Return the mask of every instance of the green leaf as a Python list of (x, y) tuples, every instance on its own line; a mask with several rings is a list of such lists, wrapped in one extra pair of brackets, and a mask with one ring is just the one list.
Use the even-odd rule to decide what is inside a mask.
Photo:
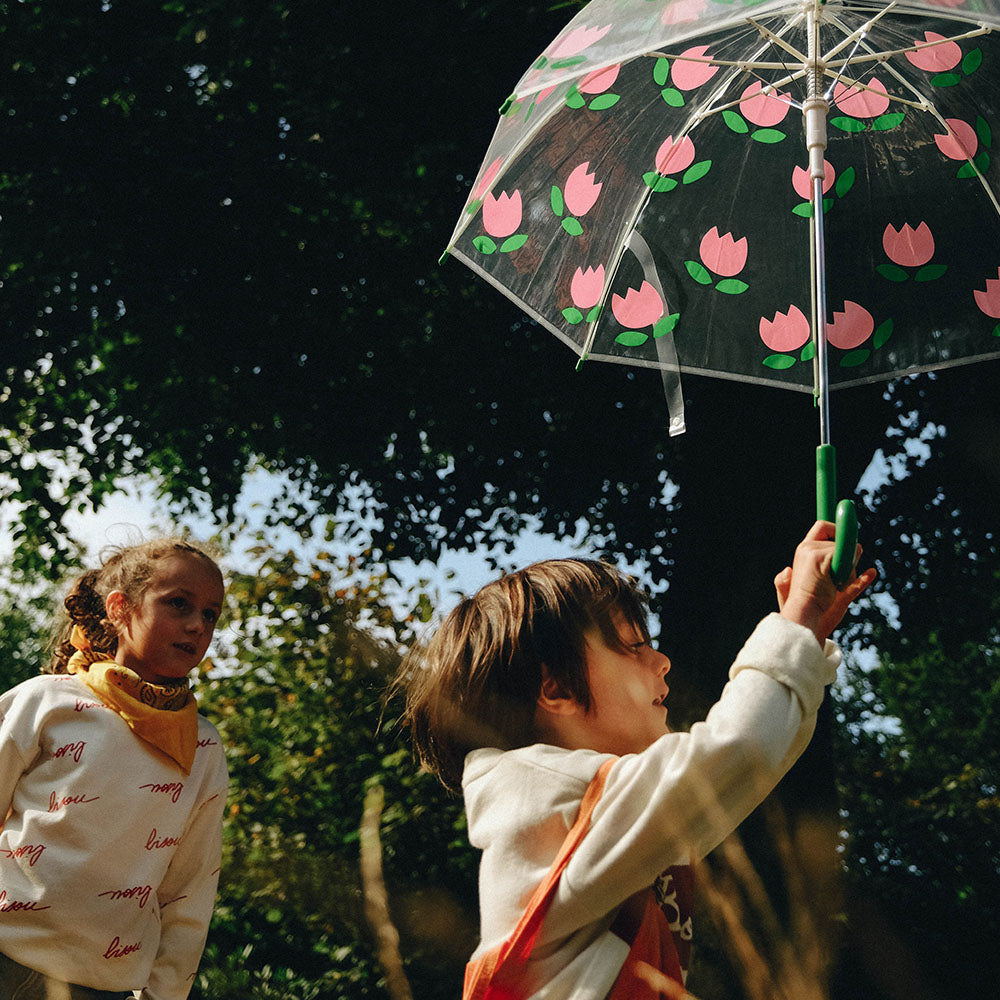
[(953, 72), (945, 72), (934, 75), (930, 81), (933, 86), (940, 88), (945, 88), (953, 86), (961, 81), (961, 76)]
[(599, 304), (594, 306), (586, 316), (586, 321), (589, 323), (593, 323), (600, 317), (602, 310), (602, 306)]
[(550, 194), (550, 202), (553, 212), (557, 217), (561, 217), (564, 213), (565, 208), (563, 196), (561, 190), (557, 185), (553, 185)]
[(683, 175), (682, 182), (685, 185), (690, 184), (698, 180), (707, 174), (711, 168), (712, 164), (712, 160), (705, 160), (693, 164)]
[(1000, 324), (999, 324), (993, 329), (992, 334), (993, 336), (1000, 337)]
[(565, 320), (572, 325), (576, 325), (583, 321), (583, 314), (577, 307), (569, 307), (561, 311)]
[(943, 276), (947, 269), (947, 265), (941, 264), (932, 265), (928, 264), (918, 270), (915, 276), (915, 280), (919, 282), (923, 282), (935, 280)]
[(643, 175), (643, 179), (647, 186), (651, 188), (654, 192), (659, 193), (670, 191), (678, 186), (678, 181), (673, 178), (661, 175), (656, 171), (649, 171)]
[(976, 170), (972, 163), (966, 162), (959, 167), (955, 177), (962, 179), (966, 179), (973, 178), (977, 176)]
[(909, 276), (908, 272), (895, 264), (889, 263), (876, 266), (876, 271), (889, 281), (896, 282), (904, 282), (908, 280)]
[(470, 203), (466, 209), (466, 214), (473, 215), (479, 210), (483, 203), (483, 199), (477, 199)]
[(975, 48), (967, 53), (963, 59), (961, 65), (962, 72), (966, 75), (969, 75), (977, 70), (981, 64), (983, 59), (983, 54), (981, 48)]
[(988, 169), (990, 161), (989, 155), (986, 150), (982, 150), (973, 158), (973, 163), (980, 173), (985, 173)]
[(871, 125), (873, 131), (884, 131), (893, 129), (902, 123), (905, 119), (905, 112), (884, 114), (874, 119)]
[(592, 111), (600, 111), (609, 109), (619, 102), (621, 95), (610, 93), (606, 93), (595, 97), (590, 103), (588, 108)]
[(649, 338), (648, 335), (639, 331), (624, 331), (616, 336), (615, 342), (627, 347), (638, 347), (646, 343)]
[(992, 131), (987, 121), (981, 116), (977, 116), (975, 127), (976, 134), (981, 144), (987, 148), (991, 148), (992, 144)]
[(803, 202), (793, 207), (792, 213), (804, 218), (812, 218), (812, 205), (808, 202)]
[(568, 68), (584, 62), (586, 57), (582, 55), (576, 55), (564, 59), (555, 61), (551, 63), (551, 68), (556, 69)]
[(891, 318), (884, 321), (875, 331), (873, 338), (873, 345), (875, 349), (881, 348), (890, 338), (892, 334), (894, 325), (893, 321)]
[(482, 235), (473, 240), (473, 246), (480, 252), (484, 254), (491, 254), (497, 251), (497, 244), (488, 236)]
[(837, 178), (835, 184), (835, 192), (838, 197), (843, 197), (853, 188), (856, 178), (856, 169), (852, 166), (845, 169)]
[(671, 107), (683, 107), (685, 103), (684, 98), (680, 91), (674, 88), (663, 88), (661, 92), (662, 99)]
[(668, 58), (660, 57), (654, 61), (653, 72), (653, 79), (657, 86), (662, 88), (666, 85), (669, 75), (670, 64)]
[(871, 350), (867, 348), (859, 348), (850, 352), (840, 359), (840, 367), (855, 367), (862, 364), (867, 361), (871, 354)]
[(692, 260), (688, 260), (684, 262), (685, 267), (692, 278), (699, 283), (703, 285), (711, 285), (713, 279), (708, 271), (700, 262)]
[(741, 294), (749, 288), (748, 284), (736, 278), (726, 278), (718, 282), (715, 286), (716, 290), (723, 293), (734, 295)]
[(574, 217), (568, 217), (563, 219), (561, 224), (563, 229), (572, 236), (580, 236), (583, 232), (583, 227), (579, 220)]
[(766, 128), (760, 128), (751, 133), (751, 139), (764, 144), (775, 144), (782, 141), (786, 138), (786, 134), (778, 129)]
[(504, 241), (499, 248), (500, 252), (505, 253), (509, 253), (521, 248), (527, 242), (528, 234), (514, 234)]
[(578, 91), (574, 89), (566, 96), (566, 105), (572, 109), (578, 109), (584, 107), (586, 103), (585, 99)]
[(852, 133), (858, 133), (866, 130), (865, 123), (857, 119), (846, 116), (839, 116), (829, 119), (829, 124), (845, 132)]
[(799, 360), (803, 362), (811, 361), (815, 357), (816, 351), (816, 345), (811, 339), (803, 348), (800, 354)]
[(674, 313), (663, 316), (653, 327), (653, 335), (654, 339), (664, 336), (670, 333), (675, 329), (680, 318), (680, 313)]
[(738, 113), (730, 109), (728, 109), (722, 112), (722, 116), (725, 123), (732, 131), (738, 134), (747, 134), (749, 131), (749, 126), (743, 117)]
[(790, 368), (796, 363), (796, 359), (792, 356), (783, 354), (773, 354), (764, 359), (762, 363), (767, 367), (776, 370), (784, 370)]

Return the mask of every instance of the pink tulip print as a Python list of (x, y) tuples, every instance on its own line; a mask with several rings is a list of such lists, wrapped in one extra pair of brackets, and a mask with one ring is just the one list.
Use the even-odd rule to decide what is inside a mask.
[(487, 233), (496, 238), (502, 238), (512, 235), (520, 226), (522, 218), (522, 201), (520, 192), (516, 190), (511, 194), (502, 191), (498, 198), (491, 193), (486, 195), (483, 205), (483, 224)]
[[(830, 116), (829, 124), (848, 133), (868, 130), (883, 131), (895, 128), (905, 120), (904, 110), (890, 110), (891, 101), (885, 84), (873, 75), (867, 82), (861, 81), (850, 86), (842, 82), (836, 84), (833, 91), (833, 99), (836, 110), (841, 113)], [(901, 105), (897, 104), (895, 109), (901, 109)]]
[(748, 249), (746, 236), (736, 241), (730, 232), (720, 236), (718, 227), (714, 227), (702, 237), (699, 250), (702, 261), (709, 270), (722, 277), (730, 277), (739, 273), (745, 265)]
[(624, 297), (616, 293), (612, 295), (612, 312), (619, 323), (624, 327), (640, 328), (655, 324), (664, 314), (665, 308), (659, 294), (648, 281), (643, 281), (639, 289), (629, 288)]
[(600, 264), (597, 268), (589, 267), (585, 270), (578, 267), (575, 272), (571, 282), (571, 297), (575, 305), (581, 309), (590, 309), (598, 303), (603, 292), (605, 277), (605, 268)]
[(828, 343), (839, 349), (851, 350), (859, 346), (867, 340), (874, 330), (874, 319), (869, 311), (854, 301), (845, 301), (843, 311), (834, 311), (832, 321), (826, 325), (826, 335)]
[[(662, 142), (654, 157), (654, 169), (643, 174), (643, 181), (655, 192), (664, 192), (672, 190), (680, 183), (691, 184), (707, 174), (711, 166), (711, 160), (695, 161), (696, 152), (694, 144), (688, 135), (675, 140), (671, 134)], [(669, 175), (683, 173), (680, 182)]]
[[(574, 167), (567, 179), (563, 191), (556, 185), (551, 188), (550, 201), (554, 214), (562, 220), (561, 225), (564, 230), (574, 236), (583, 234), (583, 227), (577, 217), (586, 215), (595, 204), (600, 194), (603, 184), (595, 180), (595, 176), (590, 170), (589, 160)], [(565, 216), (567, 209), (570, 214)]]
[(836, 84), (833, 95), (834, 102), (840, 111), (855, 118), (874, 118), (886, 112), (890, 103), (885, 85), (874, 76), (864, 86), (858, 85), (849, 87), (841, 82)]
[(965, 161), (972, 160), (978, 149), (978, 139), (975, 129), (965, 121), (959, 119), (952, 118), (944, 120), (949, 133), (934, 135), (935, 144), (944, 156), (957, 161)]
[(695, 157), (695, 146), (690, 137), (685, 136), (675, 142), (673, 136), (669, 136), (659, 147), (654, 159), (656, 169), (662, 176), (680, 172), (687, 169), (693, 162)]
[(562, 310), (562, 314), (568, 323), (575, 325), (584, 321), (593, 322), (597, 319), (601, 311), (600, 302), (604, 292), (605, 276), (605, 268), (603, 264), (596, 267), (576, 268), (570, 283), (570, 295), (574, 305)]
[(655, 339), (673, 330), (679, 319), (680, 313), (668, 314), (663, 300), (652, 284), (644, 280), (638, 289), (629, 287), (624, 297), (616, 293), (612, 295), (611, 303), (613, 314), (618, 323), (626, 329), (615, 337), (616, 343), (628, 347), (637, 347), (649, 341), (649, 334), (642, 332), (645, 327), (653, 326), (652, 335)]
[(611, 24), (603, 27), (590, 27), (581, 25), (557, 40), (547, 54), (552, 62), (574, 58), (605, 36), (611, 29)]
[(739, 105), (740, 111), (745, 119), (756, 125), (769, 128), (780, 124), (786, 116), (791, 106), (791, 98), (789, 94), (780, 92), (763, 93), (763, 86), (760, 81), (755, 81), (744, 90)]
[[(987, 316), (994, 319), (1000, 319), (1000, 268), (997, 269), (997, 278), (986, 279), (985, 290), (974, 290), (974, 297), (977, 307)], [(1000, 326), (994, 332), (996, 333)]]
[(923, 41), (914, 40), (915, 51), (906, 52), (905, 57), (912, 65), (926, 72), (939, 73), (954, 69), (962, 60), (962, 50), (956, 42), (945, 39), (943, 35), (925, 30)]
[(713, 274), (723, 279), (714, 285), (716, 290), (729, 294), (740, 294), (748, 289), (748, 284), (734, 277), (744, 269), (747, 260), (748, 246), (747, 237), (735, 239), (732, 233), (720, 234), (717, 226), (709, 230), (702, 236), (699, 246), (701, 261), (685, 260), (685, 266), (691, 277), (701, 285), (710, 285), (714, 282)]
[(582, 94), (589, 94), (594, 95), (603, 93), (610, 89), (615, 82), (620, 71), (620, 63), (593, 71), (584, 77), (577, 86), (577, 90)]
[(496, 157), (483, 173), (480, 179), (473, 190), (471, 198), (471, 203), (477, 203), (489, 189), (500, 170), (503, 164), (503, 157)]
[[(791, 183), (794, 190), (804, 201), (810, 201), (812, 196), (812, 185), (809, 171), (797, 165), (793, 170)], [(824, 175), (822, 187), (823, 194), (827, 193), (833, 185), (836, 176), (836, 172), (831, 163), (824, 159)]]
[[(783, 354), (800, 349), (810, 339), (810, 323), (803, 313), (796, 305), (791, 305), (785, 313), (777, 311), (772, 319), (761, 317), (759, 323), (759, 334), (763, 343), (771, 350)], [(782, 362), (772, 358), (764, 361), (769, 367), (780, 368), (790, 367), (794, 362), (795, 358), (789, 357)]]
[(914, 229), (908, 222), (897, 230), (891, 223), (886, 226), (882, 239), (883, 248), (886, 255), (892, 263), (880, 265), (875, 269), (890, 281), (899, 282), (908, 280), (910, 275), (906, 268), (914, 268), (918, 269), (914, 277), (916, 281), (927, 281), (936, 279), (945, 273), (947, 266), (942, 264), (929, 264), (935, 252), (934, 236), (926, 222), (922, 221)]
[(661, 22), (665, 25), (675, 25), (695, 22), (707, 6), (707, 0), (671, 0), (661, 13)]
[(705, 84), (719, 71), (720, 67), (703, 60), (710, 57), (708, 53), (709, 45), (699, 45), (687, 49), (674, 61), (671, 73), (671, 77), (675, 87), (683, 91), (691, 91)]
[[(481, 253), (490, 254), (498, 251), (508, 253), (520, 248), (527, 240), (527, 234), (517, 233), (522, 221), (522, 198), (519, 189), (512, 193), (502, 192), (497, 196), (487, 192), (482, 204), (482, 217), (483, 227), (488, 235), (482, 235), (473, 239), (473, 244)], [(505, 241), (498, 246), (495, 240)]]
[(579, 164), (572, 172), (567, 179), (564, 194), (566, 206), (574, 216), (585, 216), (595, 203), (602, 189), (602, 183), (596, 182), (594, 174), (589, 171), (590, 161)]

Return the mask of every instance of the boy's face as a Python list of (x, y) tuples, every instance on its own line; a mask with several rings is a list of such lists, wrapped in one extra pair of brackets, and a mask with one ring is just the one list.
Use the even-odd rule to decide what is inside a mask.
[(671, 666), (669, 658), (652, 647), (634, 625), (620, 619), (616, 625), (626, 650), (608, 648), (597, 628), (585, 632), (588, 680), (591, 697), (591, 708), (575, 721), (583, 728), (589, 749), (618, 755), (641, 752), (667, 732), (665, 699), (669, 690), (664, 678)]

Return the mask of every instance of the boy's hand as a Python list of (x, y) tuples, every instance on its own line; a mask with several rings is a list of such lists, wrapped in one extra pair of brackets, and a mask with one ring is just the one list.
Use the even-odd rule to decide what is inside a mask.
[[(859, 577), (854, 570), (848, 580), (839, 591), (829, 576), (834, 547), (835, 526), (831, 522), (817, 521), (796, 549), (792, 567), (787, 567), (778, 574), (774, 580), (780, 614), (788, 619), (812, 629), (821, 646), (841, 620), (849, 606), (874, 580), (877, 574), (874, 568), (867, 570)], [(856, 551), (855, 566), (862, 552), (860, 544)]]

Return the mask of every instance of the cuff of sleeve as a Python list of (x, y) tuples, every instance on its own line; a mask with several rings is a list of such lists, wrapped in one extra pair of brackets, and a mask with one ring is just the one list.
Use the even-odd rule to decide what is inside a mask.
[(841, 653), (837, 644), (828, 639), (821, 651), (811, 630), (785, 619), (775, 612), (762, 620), (746, 642), (730, 669), (730, 678), (745, 669), (753, 669), (764, 673), (793, 691), (801, 702), (804, 712), (811, 713), (816, 711), (822, 701), (825, 687), (834, 681), (841, 659)]

